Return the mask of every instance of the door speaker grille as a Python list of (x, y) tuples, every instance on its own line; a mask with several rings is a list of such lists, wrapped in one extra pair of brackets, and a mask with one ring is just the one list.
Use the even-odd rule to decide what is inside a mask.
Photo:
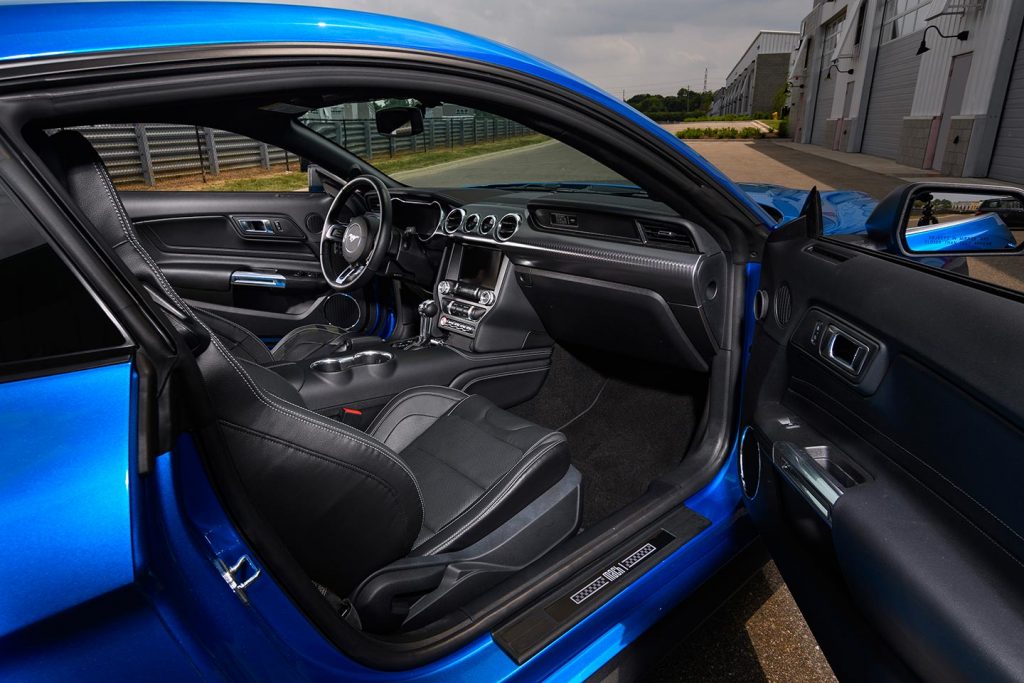
[(774, 309), (776, 320), (780, 326), (785, 326), (790, 322), (792, 314), (792, 297), (790, 289), (788, 285), (784, 284), (779, 287), (776, 293), (774, 305)]
[(361, 305), (355, 298), (348, 294), (342, 293), (337, 293), (332, 295), (325, 301), (323, 311), (328, 322), (347, 331), (352, 331), (359, 326), (363, 318)]

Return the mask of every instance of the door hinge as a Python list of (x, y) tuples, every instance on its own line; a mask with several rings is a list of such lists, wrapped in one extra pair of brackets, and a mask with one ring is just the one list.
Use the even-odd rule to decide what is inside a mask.
[(248, 555), (242, 555), (230, 568), (221, 558), (214, 558), (214, 564), (229, 587), (244, 604), (248, 605), (250, 601), (245, 591), (261, 574), (261, 570), (255, 564)]

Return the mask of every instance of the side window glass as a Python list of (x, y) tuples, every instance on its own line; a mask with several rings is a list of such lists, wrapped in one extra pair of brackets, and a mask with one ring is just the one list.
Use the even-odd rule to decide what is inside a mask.
[(106, 313), (45, 239), (32, 218), (12, 198), (4, 187), (0, 185), (0, 290), (3, 294), (4, 304), (0, 309), (0, 376), (21, 372), (40, 361), (50, 359), (60, 361), (69, 355), (121, 346), (125, 339)]
[(304, 160), (284, 149), (237, 134), (212, 128), (172, 124), (138, 123), (134, 124), (108, 124), (76, 127), (91, 143), (103, 159), (118, 190), (173, 191), (271, 192), (301, 190), (309, 187)]

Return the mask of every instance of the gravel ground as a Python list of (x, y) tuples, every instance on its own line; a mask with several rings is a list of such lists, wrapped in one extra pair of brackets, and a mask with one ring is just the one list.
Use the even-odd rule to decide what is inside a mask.
[(774, 564), (768, 563), (710, 617), (695, 634), (664, 655), (646, 680), (651, 683), (676, 682), (740, 681), (744, 682), (829, 683), (836, 679)]

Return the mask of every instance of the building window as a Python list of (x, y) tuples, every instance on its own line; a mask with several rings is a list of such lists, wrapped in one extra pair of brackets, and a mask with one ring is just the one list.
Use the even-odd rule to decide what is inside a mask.
[(932, 0), (887, 0), (883, 9), (882, 28), (882, 43), (888, 42), (923, 29), (926, 25), (926, 17)]
[(854, 40), (854, 45), (857, 46), (861, 43), (865, 19), (866, 16), (867, 2), (865, 1), (861, 3), (857, 16)]
[(841, 15), (829, 21), (824, 28), (824, 42), (823, 49), (826, 59), (830, 59), (838, 44), (839, 37), (843, 26), (845, 22), (846, 15), (844, 11)]

